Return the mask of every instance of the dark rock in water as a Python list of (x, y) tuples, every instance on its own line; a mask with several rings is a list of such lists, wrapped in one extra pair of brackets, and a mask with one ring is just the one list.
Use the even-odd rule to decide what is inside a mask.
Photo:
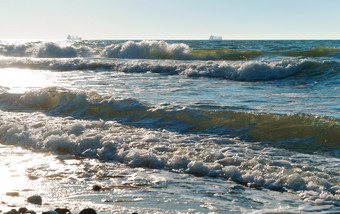
[(283, 185), (275, 184), (270, 184), (268, 188), (271, 190), (275, 191), (284, 192), (285, 190)]
[(80, 212), (78, 213), (81, 214), (97, 214), (95, 210), (91, 208), (86, 208), (88, 209), (84, 209)]
[(42, 214), (58, 214), (58, 212), (51, 210), (49, 211), (42, 212)]
[(4, 213), (5, 214), (19, 214), (19, 212), (17, 210), (13, 209), (9, 211)]
[(69, 209), (63, 208), (58, 208), (54, 210), (59, 214), (71, 214), (71, 211)]
[(42, 200), (41, 196), (32, 196), (30, 197), (26, 200), (30, 203), (41, 205), (42, 204)]
[(19, 195), (19, 193), (17, 192), (8, 192), (7, 191), (6, 196), (18, 197)]
[(24, 214), (28, 209), (26, 207), (22, 207), (21, 208), (20, 207), (18, 211), (20, 214)]
[(29, 175), (28, 178), (31, 180), (36, 180), (40, 178), (38, 177), (33, 175)]
[(27, 214), (36, 214), (36, 212), (32, 210), (28, 210), (24, 213)]
[(99, 185), (94, 185), (92, 188), (92, 190), (97, 191), (101, 191), (102, 189), (103, 188)]

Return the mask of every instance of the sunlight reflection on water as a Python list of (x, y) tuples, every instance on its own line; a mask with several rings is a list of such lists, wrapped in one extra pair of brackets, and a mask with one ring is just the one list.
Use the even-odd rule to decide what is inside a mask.
[[(6, 68), (8, 69), (1, 69), (0, 72), (0, 84), (1, 86), (10, 88), (10, 92), (15, 93), (21, 93), (31, 89), (36, 89), (49, 86), (49, 85), (53, 84), (53, 80), (51, 80), (49, 73), (51, 72), (39, 72), (30, 70), (22, 69), (10, 68)], [(49, 78), (46, 77), (49, 76)]]

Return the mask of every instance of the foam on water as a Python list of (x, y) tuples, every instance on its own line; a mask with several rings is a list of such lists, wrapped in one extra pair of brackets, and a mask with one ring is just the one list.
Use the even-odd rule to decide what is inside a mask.
[(113, 60), (91, 59), (25, 59), (5, 58), (0, 60), (0, 67), (5, 68), (22, 68), (61, 71), (67, 71), (88, 70), (133, 73), (144, 73), (149, 72), (166, 74), (171, 75), (177, 74), (189, 77), (201, 77), (220, 78), (241, 81), (262, 81), (275, 80), (299, 75), (303, 78), (314, 78), (317, 80), (321, 77), (328, 77), (338, 75), (338, 62), (328, 60), (318, 61), (310, 59), (304, 59), (280, 58), (275, 60), (271, 59), (232, 62), (228, 61), (189, 61), (185, 62), (169, 60), (170, 61), (146, 60)]
[(188, 45), (182, 43), (176, 44), (170, 44), (166, 42), (162, 41), (145, 41), (137, 42), (129, 41), (127, 42), (118, 44), (114, 44), (109, 46), (104, 49), (102, 55), (109, 58), (122, 58), (145, 59), (191, 59), (190, 52), (191, 50)]
[[(203, 213), (207, 212), (238, 213), (259, 213), (253, 210), (260, 210), (266, 213), (288, 212), (314, 212), (323, 213), (336, 212), (337, 207), (327, 204), (315, 206), (311, 203), (299, 199), (297, 195), (286, 192), (278, 192), (265, 189), (259, 190), (242, 186), (233, 182), (218, 178), (210, 179), (203, 177), (193, 176), (187, 173), (174, 173), (170, 171), (160, 169), (134, 168), (128, 167), (124, 164), (115, 162), (105, 162), (87, 158), (74, 159), (67, 155), (55, 155), (38, 152), (34, 152), (24, 149), (0, 145), (0, 156), (3, 160), (0, 164), (1, 173), (0, 178), (7, 182), (2, 183), (0, 193), (2, 201), (0, 209), (6, 212), (14, 208), (24, 207), (37, 212), (42, 212), (55, 209), (55, 207), (67, 207), (73, 213), (77, 213), (85, 207), (93, 207), (99, 214), (114, 213), (131, 213), (135, 212), (142, 213)], [(28, 203), (26, 198), (33, 195), (40, 195), (43, 199), (42, 205), (36, 205)], [(94, 191), (88, 187), (95, 184), (102, 186), (105, 191)], [(20, 194), (16, 198), (4, 193), (10, 191), (16, 191)], [(7, 207), (8, 203), (12, 207)]]
[[(137, 212), (229, 212), (243, 213), (258, 212), (318, 212), (323, 213), (338, 212), (340, 205), (340, 191), (339, 156), (340, 152), (339, 89), (339, 41), (48, 41), (25, 42), (0, 42), (0, 118), (0, 143), (6, 145), (0, 147), (4, 161), (0, 163), (0, 168), (10, 167), (7, 174), (16, 174), (29, 183), (43, 186), (38, 193), (47, 198), (49, 204), (68, 204), (76, 210), (85, 204), (101, 209), (122, 212), (126, 211), (125, 207), (138, 207)], [(24, 164), (23, 157), (34, 157), (34, 152), (50, 160)], [(89, 186), (100, 183), (106, 191), (94, 193)], [(22, 156), (14, 152), (16, 147), (24, 148)], [(28, 193), (21, 188), (23, 195), (18, 198), (26, 201)], [(11, 204), (9, 196), (4, 196), (5, 204)], [(21, 170), (15, 170), (15, 165), (27, 167)], [(116, 203), (126, 203), (118, 209)], [(9, 161), (7, 155), (15, 161)]]
[(120, 58), (139, 59), (163, 59), (192, 60), (239, 60), (252, 59), (269, 55), (281, 56), (308, 57), (335, 57), (340, 55), (340, 47), (335, 47), (319, 46), (306, 49), (296, 49), (283, 51), (271, 50), (241, 49), (216, 47), (214, 48), (193, 48), (186, 44), (181, 42), (153, 41), (143, 40), (145, 41), (133, 41), (109, 42), (103, 45), (100, 42), (92, 44), (89, 42), (74, 42), (76, 43), (62, 41), (48, 42), (5, 43), (0, 41), (0, 55), (6, 56), (23, 57), (52, 58), (96, 57)]
[(8, 113), (1, 111), (0, 129), (1, 143), (19, 146), (37, 151), (51, 152), (57, 154), (64, 154), (81, 156), (89, 158), (97, 158), (103, 161), (114, 160), (125, 164), (131, 167), (140, 167), (164, 169), (202, 176), (217, 177), (235, 182), (253, 188), (265, 188), (271, 190), (296, 194), (304, 200), (318, 204), (339, 206), (340, 196), (339, 169), (340, 163), (337, 158), (317, 156), (293, 152), (286, 150), (264, 147), (257, 143), (250, 144), (227, 136), (182, 134), (163, 130), (153, 130), (142, 128), (134, 128), (110, 121), (96, 121), (61, 118), (46, 116), (40, 113)]
[(83, 57), (88, 57), (93, 55), (93, 54), (90, 48), (86, 47), (78, 47), (68, 46), (64, 46), (49, 42), (50, 43), (45, 43), (40, 46), (36, 51), (35, 56), (39, 58), (64, 58)]
[(48, 58), (64, 58), (85, 57), (92, 56), (94, 53), (90, 48), (86, 47), (76, 47), (71, 45), (64, 42), (33, 42), (31, 43), (7, 44), (0, 44), (0, 55), (6, 56), (21, 57), (25, 57)]
[[(255, 141), (266, 141), (277, 146), (293, 149), (306, 152), (314, 152), (319, 150), (335, 152), (340, 148), (340, 125), (339, 120), (332, 118), (301, 114), (285, 115), (265, 113), (245, 112), (240, 112), (214, 108), (214, 110), (204, 110), (187, 108), (165, 107), (153, 107), (134, 99), (115, 99), (111, 97), (102, 96), (93, 92), (71, 91), (60, 88), (51, 87), (35, 91), (30, 91), (23, 94), (16, 94), (4, 93), (0, 95), (0, 107), (9, 111), (25, 111), (29, 110), (33, 112), (42, 111), (49, 115), (68, 116), (85, 119), (99, 119), (120, 121), (122, 123), (140, 127), (161, 128), (183, 132), (196, 133), (211, 133), (228, 134), (232, 136), (238, 136), (244, 139)], [(307, 142), (309, 146), (306, 147)]]

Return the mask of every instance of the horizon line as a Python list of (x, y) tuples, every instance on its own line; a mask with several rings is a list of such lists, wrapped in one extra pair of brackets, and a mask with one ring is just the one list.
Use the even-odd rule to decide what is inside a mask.
[[(269, 41), (273, 41), (277, 40), (284, 41), (304, 40), (308, 41), (315, 40), (340, 40), (340, 38), (226, 38), (228, 39), (216, 40), (210, 40), (211, 41), (252, 41), (250, 40), (257, 41), (255, 40), (261, 41), (265, 41), (265, 40)], [(209, 38), (205, 39), (192, 39), (164, 38), (127, 38), (129, 39), (123, 38), (108, 38), (102, 39), (96, 38), (86, 39), (88, 38), (83, 38), (80, 40), (67, 40), (69, 41), (87, 41), (104, 40), (111, 41), (109, 40), (116, 41), (114, 40), (119, 41), (119, 40), (123, 41), (127, 41), (131, 40), (133, 41), (154, 40), (163, 40), (172, 41), (195, 40), (200, 41), (209, 40)], [(17, 39), (5, 39), (0, 38), (0, 41), (7, 41), (11, 40), (22, 41), (63, 41), (68, 39), (65, 36), (65, 39), (23, 39), (25, 38)]]

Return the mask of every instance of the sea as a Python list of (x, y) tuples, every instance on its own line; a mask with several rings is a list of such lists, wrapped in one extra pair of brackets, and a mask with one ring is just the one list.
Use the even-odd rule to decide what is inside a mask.
[[(5, 211), (23, 206), (40, 212), (63, 206), (76, 213), (85, 208), (90, 207), (102, 213), (340, 213), (340, 40), (258, 40), (182, 40), (146, 40), (140, 41), (114, 40), (25, 41), (1, 40), (0, 48), (0, 210)], [(26, 199), (31, 196), (41, 196), (41, 204), (31, 203)]]

